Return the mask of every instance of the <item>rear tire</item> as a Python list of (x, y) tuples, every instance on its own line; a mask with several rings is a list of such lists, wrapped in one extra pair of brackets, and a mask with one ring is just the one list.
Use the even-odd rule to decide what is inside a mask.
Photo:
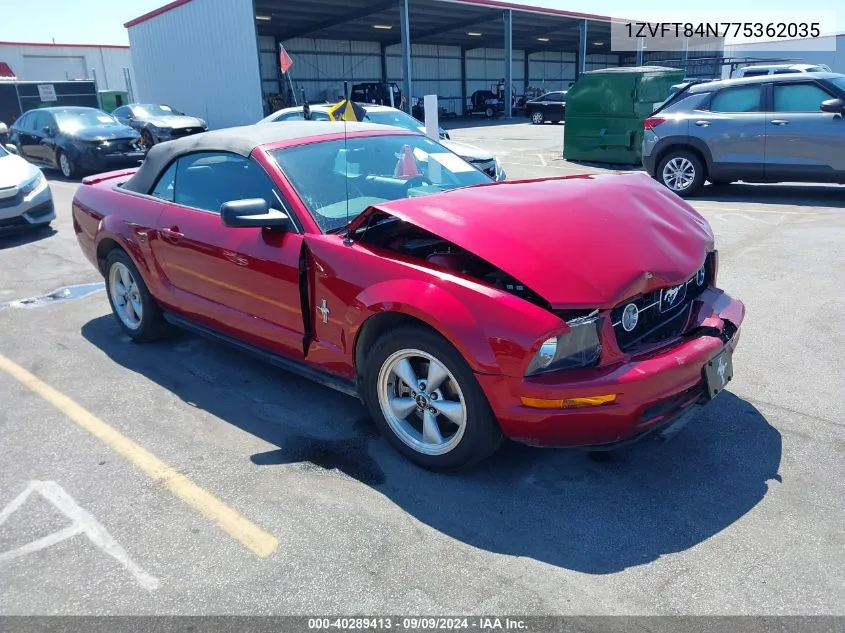
[(142, 342), (161, 338), (169, 333), (170, 329), (162, 314), (161, 310), (146, 286), (137, 268), (125, 251), (115, 248), (108, 253), (104, 267), (107, 293), (114, 316), (124, 333), (137, 342)]
[(377, 426), (391, 445), (415, 464), (433, 471), (451, 471), (472, 466), (491, 456), (501, 444), (503, 436), (486, 397), (468, 364), (457, 350), (439, 334), (423, 326), (404, 326), (384, 333), (372, 346), (364, 362), (364, 399)]
[(492, 107), (488, 107), (485, 111), (485, 114), (487, 118), (493, 118), (494, 116), (495, 112)]
[(656, 171), (656, 179), (676, 194), (682, 197), (692, 196), (699, 191), (706, 179), (705, 168), (700, 158), (692, 152), (686, 150), (672, 149), (661, 160)]

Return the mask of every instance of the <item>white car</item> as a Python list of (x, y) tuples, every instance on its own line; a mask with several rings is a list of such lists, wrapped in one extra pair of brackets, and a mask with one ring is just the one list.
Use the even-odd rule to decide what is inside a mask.
[[(499, 160), (491, 153), (475, 146), (450, 140), (448, 133), (441, 128), (439, 143), (497, 181), (502, 181), (506, 179), (506, 174)], [(425, 126), (416, 119), (401, 110), (387, 106), (358, 103), (366, 112), (365, 120), (376, 123), (413, 130), (425, 134)], [(276, 111), (257, 123), (261, 124), (300, 120), (304, 119), (303, 106), (295, 106)], [(329, 120), (328, 113), (333, 104), (315, 104), (309, 106), (311, 113), (311, 120)]]
[(9, 146), (0, 145), (0, 230), (9, 229), (46, 227), (56, 218), (51, 190), (41, 170), (18, 156)]
[(754, 65), (741, 68), (736, 71), (734, 78), (738, 78), (759, 76), (783, 74), (803, 73), (812, 72), (831, 72), (830, 67), (824, 64), (776, 64), (774, 65)]

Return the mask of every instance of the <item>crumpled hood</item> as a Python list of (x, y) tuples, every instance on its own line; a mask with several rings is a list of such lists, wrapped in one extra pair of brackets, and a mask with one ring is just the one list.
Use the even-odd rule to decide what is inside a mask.
[(144, 120), (157, 128), (171, 129), (175, 129), (199, 127), (203, 127), (203, 122), (200, 118), (184, 115), (174, 115), (170, 116), (154, 117)]
[(495, 158), (494, 154), (488, 151), (472, 145), (445, 139), (440, 139), (439, 143), (456, 154), (469, 161), (492, 160)]
[[(506, 182), (470, 187), (428, 196), (409, 198), (378, 205), (374, 208), (387, 212), (456, 244), (497, 267), (538, 293), (556, 308), (610, 308), (632, 296), (685, 281), (700, 268), (713, 244), (713, 234), (706, 220), (686, 202), (643, 173), (590, 175), (528, 181)], [(364, 223), (370, 209), (354, 224)]]
[(0, 189), (6, 189), (16, 187), (36, 176), (40, 170), (15, 154), (0, 156)]
[(69, 133), (72, 138), (84, 141), (95, 141), (121, 139), (135, 139), (139, 138), (139, 133), (131, 127), (120, 125), (111, 125), (92, 128), (82, 128)]

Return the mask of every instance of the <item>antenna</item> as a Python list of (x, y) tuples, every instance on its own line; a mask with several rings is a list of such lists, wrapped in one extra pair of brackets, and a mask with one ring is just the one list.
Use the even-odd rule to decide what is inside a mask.
[(350, 106), (348, 82), (344, 80), (344, 98), (346, 102), (344, 106), (344, 111), (342, 118), (344, 129), (344, 160), (345, 178), (344, 182), (346, 190), (346, 223), (348, 224), (350, 220), (349, 217), (349, 157), (347, 141), (347, 123), (345, 113), (346, 108)]

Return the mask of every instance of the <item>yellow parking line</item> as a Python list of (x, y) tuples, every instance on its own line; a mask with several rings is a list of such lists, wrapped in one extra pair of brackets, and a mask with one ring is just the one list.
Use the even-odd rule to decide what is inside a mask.
[(252, 522), (147, 450), (87, 410), (22, 367), (0, 354), (0, 369), (40, 396), (82, 428), (90, 433), (135, 465), (151, 478), (161, 482), (176, 496), (202, 514), (259, 557), (267, 557), (278, 548), (278, 539)]

